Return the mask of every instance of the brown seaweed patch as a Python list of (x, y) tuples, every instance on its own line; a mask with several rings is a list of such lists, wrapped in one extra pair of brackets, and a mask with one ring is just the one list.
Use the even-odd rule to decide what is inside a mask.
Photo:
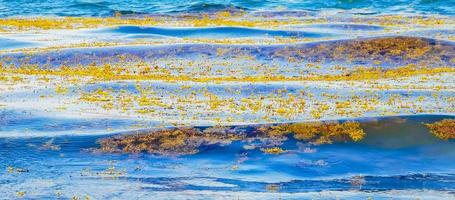
[(443, 119), (443, 120), (432, 123), (425, 123), (424, 125), (428, 127), (431, 133), (435, 135), (437, 137), (443, 140), (455, 139), (455, 119)]
[(251, 145), (253, 141), (256, 142), (253, 149), (260, 147), (261, 151), (267, 154), (281, 154), (289, 151), (281, 149), (282, 142), (289, 139), (289, 135), (293, 135), (294, 139), (307, 142), (312, 145), (330, 144), (334, 142), (359, 141), (364, 137), (365, 133), (358, 122), (352, 122), (348, 121), (343, 123), (335, 122), (322, 122), (300, 123), (255, 126), (252, 130), (247, 132), (241, 129), (234, 127), (212, 127), (203, 129), (197, 128), (177, 128), (153, 131), (147, 133), (143, 133), (131, 135), (126, 135), (104, 138), (99, 141), (101, 152), (112, 153), (137, 153), (146, 152), (151, 154), (168, 155), (185, 155), (198, 153), (202, 147), (210, 145), (227, 145), (235, 141), (241, 141)]
[(276, 184), (267, 184), (266, 186), (266, 190), (269, 192), (279, 192), (280, 188), (280, 185)]
[(351, 40), (344, 40), (322, 43), (313, 47), (303, 49), (298, 47), (285, 48), (276, 52), (274, 56), (295, 56), (304, 58), (306, 60), (326, 62), (334, 61), (353, 62), (369, 62), (377, 63), (387, 62), (394, 63), (400, 61), (408, 64), (418, 62), (425, 65), (448, 65), (447, 61), (443, 61), (442, 58), (449, 58), (448, 60), (455, 57), (455, 52), (453, 46), (447, 43), (441, 41), (424, 38), (398, 36), (400, 37), (388, 37)]
[(173, 155), (195, 154), (199, 151), (198, 147), (214, 144), (228, 144), (233, 141), (242, 139), (243, 135), (239, 134), (228, 133), (223, 130), (219, 130), (211, 128), (205, 129), (204, 131), (194, 128), (177, 128), (175, 129), (169, 129), (156, 131), (148, 133), (122, 136), (102, 139), (99, 142), (101, 146), (101, 151), (106, 152), (117, 152), (134, 153), (147, 152), (152, 154)]
[(345, 48), (342, 48), (342, 44), (335, 45), (335, 50), (338, 50), (333, 54), (341, 53), (337, 55), (347, 54), (351, 57), (357, 58), (364, 57), (395, 56), (402, 56), (412, 58), (420, 57), (431, 50), (433, 46), (430, 42), (421, 38), (405, 37), (389, 37), (387, 38), (381, 38), (365, 40), (356, 40), (345, 43)]
[(297, 123), (277, 125), (278, 126), (261, 127), (260, 129), (266, 133), (270, 137), (277, 137), (284, 136), (289, 134), (293, 134), (294, 138), (300, 140), (307, 141), (313, 144), (319, 145), (322, 144), (330, 144), (336, 142), (359, 141), (365, 137), (365, 133), (361, 127), (359, 122), (348, 121), (343, 123), (335, 122), (313, 122)]

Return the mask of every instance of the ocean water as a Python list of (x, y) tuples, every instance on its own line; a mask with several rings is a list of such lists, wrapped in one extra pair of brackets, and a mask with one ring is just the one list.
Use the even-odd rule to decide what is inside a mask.
[[(455, 119), (455, 0), (228, 0), (151, 1), (85, 0), (0, 0), (0, 199), (280, 199), (455, 199), (455, 142), (453, 134), (446, 140), (436, 137), (425, 124)], [(187, 155), (140, 152), (112, 152), (100, 150), (102, 140), (142, 133), (158, 134), (157, 129), (187, 127), (212, 128), (221, 133), (236, 135), (255, 135), (258, 126), (309, 121), (357, 121), (366, 135), (356, 142), (350, 140), (319, 145), (290, 137), (284, 141), (256, 137), (224, 143), (201, 140), (196, 153)], [(277, 154), (266, 153), (265, 148), (279, 147), (284, 151)], [(231, 127), (229, 131), (217, 129), (219, 125)], [(453, 133), (453, 124), (446, 127), (447, 132)], [(184, 141), (190, 148), (194, 142)]]
[[(206, 146), (198, 154), (174, 157), (145, 154), (108, 154), (92, 151), (100, 145), (96, 142), (105, 136), (78, 136), (11, 138), (0, 138), (0, 168), (14, 167), (12, 171), (0, 174), (0, 192), (4, 194), (2, 198), (14, 198), (15, 194), (9, 191), (26, 191), (28, 196), (34, 199), (52, 199), (58, 197), (57, 192), (63, 198), (74, 196), (82, 198), (87, 195), (94, 199), (127, 198), (140, 199), (144, 198), (173, 199), (229, 199), (233, 198), (254, 199), (259, 196), (265, 199), (312, 199), (316, 197), (326, 199), (365, 199), (369, 197), (376, 199), (407, 199), (411, 197), (424, 197), (424, 199), (452, 199), (455, 194), (455, 162), (454, 141), (445, 142), (438, 139), (428, 132), (422, 123), (429, 123), (453, 116), (407, 116), (401, 117), (369, 118), (360, 120), (367, 135), (363, 142), (355, 143), (350, 142), (309, 147), (293, 139), (287, 140), (282, 147), (290, 152), (282, 155), (265, 155), (258, 149), (246, 149), (243, 142), (236, 142), (226, 145), (221, 144)], [(304, 149), (311, 148), (312, 153)]]
[(124, 14), (169, 14), (183, 12), (211, 12), (223, 10), (273, 11), (293, 11), (324, 12), (334, 10), (339, 10), (366, 15), (377, 14), (394, 14), (398, 13), (417, 14), (430, 14), (451, 15), (455, 15), (454, 0), (380, 0), (376, 1), (360, 0), (327, 0), (323, 1), (309, 0), (234, 0), (200, 0), (178, 1), (171, 0), (153, 1), (130, 0), (126, 1), (106, 0), (75, 0), (53, 1), (49, 0), (37, 1), (30, 1), (2, 0), (0, 3), (0, 17), (23, 16), (111, 16), (118, 12)]

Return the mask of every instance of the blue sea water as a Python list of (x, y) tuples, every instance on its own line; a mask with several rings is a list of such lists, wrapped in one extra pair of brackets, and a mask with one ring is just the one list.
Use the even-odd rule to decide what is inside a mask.
[[(5, 193), (7, 199), (15, 195), (8, 190), (28, 191), (28, 198), (49, 199), (57, 198), (55, 192), (61, 191), (63, 196), (88, 194), (95, 199), (123, 199), (127, 197), (134, 199), (178, 199), (209, 199), (238, 194), (240, 199), (256, 199), (247, 197), (248, 193), (260, 194), (267, 193), (266, 199), (276, 199), (285, 194), (289, 195), (287, 199), (303, 199), (299, 195), (314, 192), (333, 191), (357, 192), (376, 197), (373, 199), (391, 199), (380, 197), (388, 192), (396, 193), (392, 199), (409, 199), (406, 195), (400, 196), (400, 192), (409, 191), (432, 191), (439, 195), (445, 194), (453, 197), (455, 189), (455, 153), (453, 149), (454, 141), (441, 141), (428, 132), (423, 124), (451, 116), (410, 116), (399, 118), (393, 117), (362, 120), (362, 126), (367, 133), (366, 139), (359, 143), (343, 143), (311, 147), (312, 153), (305, 151), (301, 143), (291, 138), (282, 147), (291, 152), (280, 155), (265, 155), (258, 149), (251, 150), (245, 149), (243, 142), (234, 142), (228, 145), (210, 145), (203, 148), (199, 154), (175, 157), (140, 154), (109, 154), (99, 153), (91, 150), (98, 147), (97, 140), (105, 136), (76, 136), (17, 138), (0, 138), (0, 169), (14, 168), (7, 173), (0, 173), (0, 193)], [(312, 194), (311, 200), (318, 196), (324, 199), (337, 199), (335, 194)], [(181, 198), (171, 195), (184, 194), (189, 191), (209, 196), (192, 196)], [(354, 198), (341, 199), (367, 199), (361, 195)], [(210, 196), (211, 191), (220, 194)], [(98, 188), (99, 183), (104, 187)], [(140, 196), (146, 194), (152, 196)]]
[(24, 16), (111, 16), (118, 12), (125, 14), (166, 14), (180, 12), (209, 12), (223, 10), (239, 10), (260, 11), (283, 10), (323, 11), (334, 10), (344, 10), (360, 14), (383, 14), (410, 13), (450, 15), (455, 14), (455, 0), (345, 0), (244, 0), (195, 0), (181, 1), (169, 0), (153, 1), (131, 0), (126, 1), (108, 0), (64, 0), (60, 1), (48, 0), (35, 1), (31, 0), (0, 0), (0, 17)]
[[(145, 122), (139, 119), (85, 118), (70, 115), (64, 117), (4, 108), (0, 104), (0, 195), (0, 199), (15, 199), (18, 191), (26, 191), (24, 199), (48, 199), (90, 196), (94, 199), (209, 199), (217, 198), (232, 199), (257, 199), (262, 194), (270, 195), (266, 199), (313, 199), (318, 196), (324, 199), (338, 199), (335, 192), (353, 193), (356, 198), (348, 197), (341, 199), (366, 199), (372, 195), (375, 199), (413, 199), (421, 194), (449, 195), (433, 199), (455, 199), (455, 140), (443, 141), (433, 136), (423, 124), (454, 116), (409, 116), (401, 119), (393, 117), (361, 122), (368, 135), (359, 143), (341, 143), (312, 147), (311, 152), (307, 152), (299, 141), (291, 139), (282, 146), (290, 153), (279, 155), (266, 155), (258, 149), (248, 150), (241, 141), (226, 145), (213, 145), (204, 147), (199, 154), (173, 157), (147, 154), (122, 154), (100, 153), (93, 149), (99, 148), (98, 140)], [(455, 0), (285, 0), (191, 0), (187, 1), (167, 0), (154, 1), (134, 0), (123, 1), (113, 0), (0, 0), (0, 18), (8, 17), (63, 16), (106, 17), (118, 14), (135, 16), (228, 11), (273, 12), (320, 13), (338, 11), (360, 15), (403, 14), (444, 15), (452, 17), (455, 13)], [(203, 54), (208, 58), (222, 58), (229, 60), (231, 54), (220, 56), (213, 53), (222, 48), (228, 48), (254, 55), (259, 62), (267, 63), (272, 52), (282, 49), (310, 49), (320, 44), (328, 45), (344, 44), (356, 39), (349, 38), (341, 41), (319, 41), (315, 43), (253, 46), (233, 46), (209, 44), (179, 44), (160, 46), (111, 47), (91, 49), (68, 49), (34, 54), (18, 53), (1, 55), (4, 59), (0, 64), (11, 66), (25, 63), (49, 67), (82, 64), (87, 65), (123, 54), (127, 54), (151, 60), (167, 57), (186, 59), (195, 59)], [(278, 37), (313, 38), (336, 37), (343, 38), (355, 31), (365, 35), (370, 31), (381, 31), (385, 27), (365, 24), (328, 24), (307, 25), (300, 30), (282, 30), (236, 27), (178, 28), (123, 26), (91, 30), (83, 33), (91, 35), (114, 35), (125, 40), (141, 38), (217, 38)], [(454, 42), (434, 40), (432, 34), (454, 34), (453, 30), (440, 29), (414, 33), (434, 45), (445, 47), (445, 51), (431, 52), (441, 57), (440, 61), (430, 64), (453, 66), (451, 59), (455, 51)], [(4, 102), (22, 104), (18, 99), (37, 98), (44, 95), (54, 95), (55, 88), (35, 89), (32, 93), (16, 91), (0, 97)], [(239, 97), (255, 94), (267, 94), (271, 91), (286, 88), (290, 94), (300, 91), (300, 87), (284, 85), (252, 85), (245, 87)], [(89, 92), (99, 88), (117, 90), (126, 89), (136, 92), (136, 83), (113, 83), (88, 84), (79, 88)], [(171, 83), (143, 82), (143, 88), (151, 88), (162, 95), (179, 92), (180, 86)], [(31, 46), (36, 44), (2, 37), (0, 39), (0, 50)], [(430, 96), (432, 91), (416, 91), (411, 94), (403, 91), (381, 91), (380, 95), (384, 98), (392, 95), (413, 96)], [(425, 58), (413, 59), (399, 59), (384, 63), (385, 67), (422, 62)], [(205, 87), (211, 92), (221, 96), (225, 90), (222, 85), (212, 85)], [(309, 62), (322, 58), (329, 59), (322, 53), (306, 58)], [(320, 87), (305, 87), (307, 92), (316, 94)], [(454, 94), (443, 90), (439, 95), (449, 98)], [(354, 64), (372, 64), (359, 58)], [(144, 126), (149, 127), (156, 125), (154, 121), (148, 121)], [(75, 95), (75, 87), (70, 89), (67, 96)], [(326, 196), (319, 194), (325, 191), (334, 192)], [(348, 63), (343, 57), (335, 61)], [(336, 91), (336, 88), (327, 88), (323, 91)]]

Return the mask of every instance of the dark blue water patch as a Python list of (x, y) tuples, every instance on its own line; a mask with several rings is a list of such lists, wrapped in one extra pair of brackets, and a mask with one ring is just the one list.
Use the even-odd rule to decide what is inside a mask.
[(326, 33), (322, 33), (299, 31), (271, 30), (262, 29), (258, 29), (239, 27), (224, 27), (202, 28), (172, 28), (150, 27), (128, 26), (121, 26), (118, 27), (101, 31), (102, 32), (114, 33), (129, 34), (133, 34), (133, 36), (137, 37), (137, 34), (149, 34), (153, 36), (164, 36), (184, 38), (228, 38), (251, 37), (285, 37), (308, 38), (318, 38), (332, 36)]
[(380, 26), (373, 25), (355, 24), (316, 24), (307, 26), (306, 27), (318, 28), (331, 29), (343, 31), (379, 31), (384, 29), (384, 27)]
[(227, 11), (231, 11), (250, 10), (256, 6), (254, 5), (250, 5), (250, 8), (242, 6), (243, 5), (236, 5), (232, 3), (226, 3), (222, 2), (218, 3), (216, 1), (210, 2), (198, 1), (200, 2), (194, 1), (188, 4), (176, 6), (174, 9), (169, 12), (170, 13), (189, 12), (187, 13), (204, 12), (208, 12)]
[(362, 14), (367, 13), (387, 14), (406, 13), (413, 14), (417, 13), (426, 14), (432, 14), (451, 15), (455, 14), (454, 0), (420, 0), (416, 1), (408, 0), (399, 0), (395, 1), (385, 0), (372, 1), (362, 0), (336, 0), (318, 1), (314, 0), (292, 1), (275, 1), (271, 0), (255, 1), (233, 0), (208, 0), (186, 1), (163, 0), (159, 1), (146, 1), (130, 0), (124, 1), (106, 0), (98, 1), (76, 0), (69, 0), (57, 1), (45, 0), (37, 2), (21, 0), (18, 1), (4, 0), (0, 6), (0, 17), (21, 16), (27, 15), (62, 16), (112, 16), (118, 12), (122, 12), (126, 14), (154, 14), (159, 13), (163, 14), (184, 13), (216, 12), (224, 10), (234, 11), (239, 10), (261, 11), (266, 10), (277, 10), (277, 8), (284, 8), (291, 11), (319, 12), (326, 10), (340, 10), (349, 11)]
[(170, 37), (166, 36), (165, 36), (153, 34), (126, 34), (126, 38), (131, 39), (165, 39)]
[(70, 5), (70, 6), (75, 7), (82, 9), (89, 9), (87, 10), (93, 9), (104, 10), (108, 8), (109, 4), (109, 2), (101, 1), (77, 1), (71, 4)]
[[(410, 37), (388, 36), (390, 37), (370, 38), (362, 38), (346, 40), (325, 41), (287, 45), (225, 45), (203, 44), (177, 44), (171, 45), (149, 46), (112, 47), (94, 48), (68, 49), (28, 55), (22, 53), (8, 54), (0, 55), (0, 60), (5, 66), (32, 65), (51, 67), (57, 67), (63, 65), (70, 66), (111, 63), (115, 63), (121, 61), (125, 62), (150, 61), (162, 58), (170, 58), (175, 59), (179, 58), (196, 59), (202, 56), (208, 59), (230, 59), (238, 54), (254, 56), (259, 61), (267, 62), (272, 61), (277, 61), (286, 62), (290, 57), (297, 61), (308, 62), (315, 62), (320, 64), (373, 65), (377, 65), (370, 55), (366, 54), (358, 54), (350, 49), (345, 49), (351, 47), (362, 48), (362, 45), (368, 46), (381, 39), (395, 39), (404, 43), (406, 39), (410, 42), (419, 41), (427, 43), (431, 49), (421, 56), (413, 58), (409, 58), (403, 55), (396, 55), (386, 54), (385, 50), (380, 49), (376, 50), (375, 58), (382, 62), (380, 66), (384, 68), (414, 64), (424, 64), (430, 67), (437, 66), (453, 66), (452, 59), (455, 58), (455, 42), (416, 37)], [(353, 57), (332, 54), (334, 49), (343, 48)], [(228, 52), (222, 56), (216, 53), (218, 49), (223, 49)], [(125, 57), (127, 59), (120, 59), (119, 56)], [(435, 61), (435, 57), (441, 58)], [(283, 51), (287, 54), (278, 53)], [(170, 34), (177, 34), (170, 31)], [(321, 50), (321, 46), (325, 47)]]

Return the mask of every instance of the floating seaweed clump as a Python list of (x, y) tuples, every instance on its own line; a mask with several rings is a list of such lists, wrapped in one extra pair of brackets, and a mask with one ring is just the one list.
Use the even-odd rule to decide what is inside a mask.
[(312, 123), (302, 123), (256, 126), (250, 132), (240, 131), (234, 127), (213, 127), (204, 129), (194, 128), (178, 128), (161, 130), (145, 133), (130, 135), (125, 135), (101, 139), (99, 142), (101, 146), (101, 151), (111, 153), (136, 153), (147, 152), (152, 154), (169, 155), (181, 155), (194, 154), (199, 152), (201, 147), (212, 145), (226, 145), (236, 141), (240, 141), (249, 143), (253, 142), (260, 143), (254, 145), (262, 148), (260, 150), (267, 154), (281, 154), (287, 152), (278, 146), (284, 141), (288, 139), (288, 135), (293, 134), (294, 138), (299, 140), (308, 142), (313, 145), (330, 144), (334, 142), (357, 141), (361, 140), (365, 134), (363, 130), (358, 122), (345, 122), (341, 123), (335, 122), (314, 122)]
[(279, 147), (274, 147), (270, 148), (262, 149), (263, 152), (269, 154), (281, 154), (285, 152), (286, 152), (286, 151)]
[(181, 128), (177, 129), (161, 130), (149, 133), (130, 135), (116, 137), (103, 139), (99, 141), (101, 147), (101, 151), (106, 152), (117, 152), (134, 153), (147, 152), (153, 154), (176, 155), (192, 154), (197, 153), (200, 146), (215, 144), (228, 144), (233, 141), (243, 139), (241, 134), (226, 133), (224, 130), (218, 132), (211, 128), (206, 129), (203, 131), (193, 128)]
[(436, 123), (425, 123), (425, 125), (429, 128), (431, 133), (435, 135), (437, 137), (443, 140), (455, 139), (455, 119), (443, 119), (443, 120), (435, 122)]
[(414, 58), (419, 57), (425, 54), (435, 48), (433, 45), (430, 45), (429, 41), (421, 38), (407, 37), (387, 37), (383, 38), (378, 38), (366, 40), (354, 41), (350, 41), (344, 44), (343, 43), (339, 43), (334, 46), (335, 52), (333, 52), (332, 56), (339, 55), (348, 55), (352, 58), (369, 58), (367, 59), (375, 58), (375, 60), (380, 60), (380, 58), (390, 58), (394, 56), (406, 56), (409, 58)]
[(334, 142), (340, 142), (347, 141), (351, 140), (356, 142), (364, 138), (365, 133), (361, 127), (359, 122), (348, 121), (343, 123), (333, 122), (314, 122), (302, 123), (284, 124), (276, 126), (264, 127), (261, 128), (262, 131), (266, 132), (266, 134), (272, 137), (280, 136), (284, 136), (289, 134), (293, 134), (295, 139), (301, 140), (308, 141), (313, 144), (330, 144)]

